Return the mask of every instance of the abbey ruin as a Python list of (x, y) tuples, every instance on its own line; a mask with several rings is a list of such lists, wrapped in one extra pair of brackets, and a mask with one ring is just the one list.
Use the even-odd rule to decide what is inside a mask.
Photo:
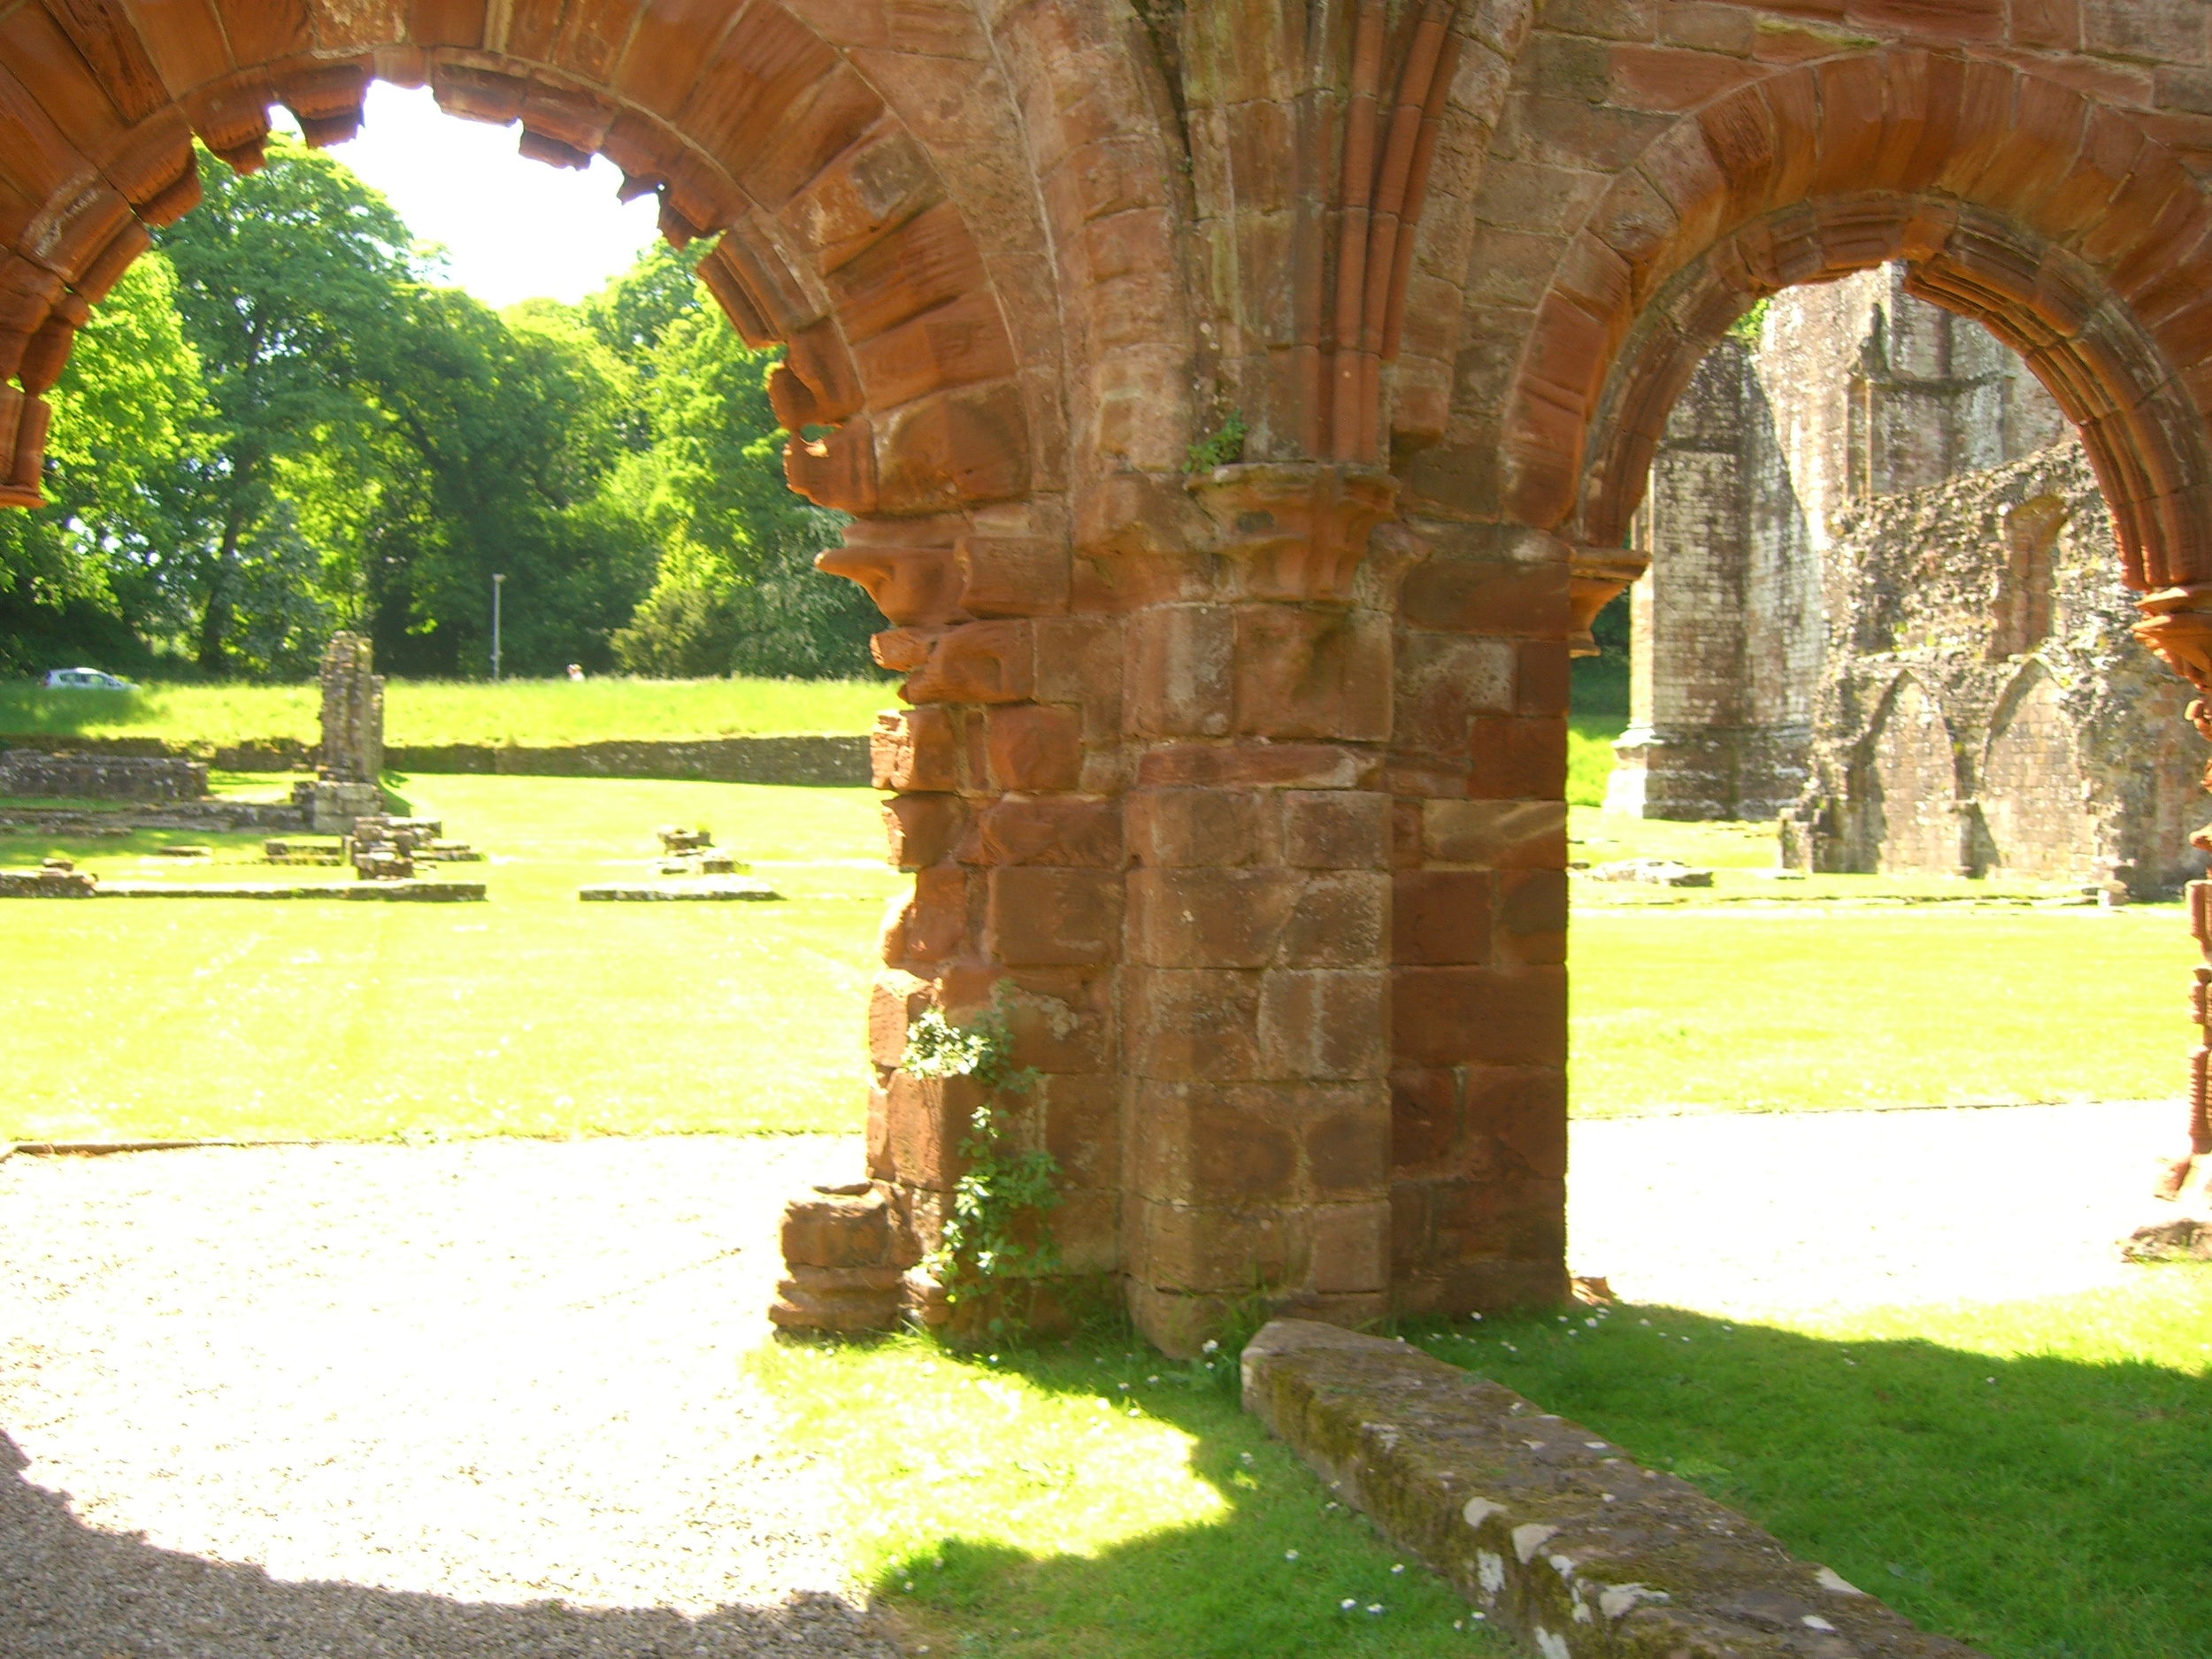
[[(372, 80), (430, 88), (447, 112), (519, 127), (521, 152), (559, 165), (612, 160), (749, 343), (785, 350), (768, 383), (793, 488), (852, 520), (820, 566), (863, 584), (887, 619), (874, 652), (904, 683), (873, 749), (894, 862), (913, 880), (880, 929), (866, 1182), (885, 1218), (792, 1246), (795, 1323), (833, 1324), (938, 1246), (965, 1164), (966, 1092), (906, 1064), (909, 1027), (1003, 1006), (1025, 1094), (1009, 1133), (1057, 1160), (1059, 1264), (1111, 1290), (1150, 1340), (1189, 1354), (1255, 1297), (1342, 1323), (1526, 1304), (1565, 1296), (1568, 656), (1646, 558), (1632, 533), (1675, 405), (1711, 350), (1760, 300), (1900, 263), (1909, 293), (1981, 325), (2022, 357), (2078, 432), (2112, 521), (2106, 537), (2059, 470), (1990, 510), (2062, 507), (2016, 514), (2021, 580), (1988, 601), (1951, 540), (1864, 632), (1901, 659), (1968, 637), (1997, 659), (1838, 683), (1904, 758), (1858, 785), (1806, 752), (1837, 802), (1811, 840), (1958, 842), (1984, 777), (2041, 764), (1973, 753), (1969, 704), (2025, 743), (2053, 707), (2072, 719), (2088, 772), (2107, 764), (2101, 687), (2157, 684), (2083, 607), (2097, 557), (2136, 595), (2138, 640), (2212, 692), (2212, 22), (2202, 0), (1222, 0), (1133, 8), (1068, 1), (419, 0), (406, 6), (317, 0), (0, 0), (0, 506), (43, 503), (53, 389), (80, 328), (129, 264), (201, 196), (201, 166), (258, 167), (278, 103), (314, 145), (353, 134)], [(1804, 626), (1730, 598), (1708, 619), (1779, 665)], [(1884, 359), (1954, 402), (2001, 396), (1994, 374), (1897, 355)], [(1901, 393), (1862, 443), (1870, 468), (1918, 419)], [(2049, 692), (2006, 672), (2050, 618)], [(1913, 766), (1939, 777), (1946, 733), (1954, 787), (1904, 810)], [(2028, 426), (1972, 465), (2038, 465)], [(2133, 767), (2180, 743), (2144, 710)], [(2192, 1145), (2212, 1154), (2200, 1088)]]
[(2186, 822), (2208, 749), (2181, 718), (2190, 687), (2134, 645), (2135, 607), (2109, 557), (2111, 521), (2088, 460), (2063, 414), (2016, 355), (1978, 325), (1912, 296), (1901, 265), (1782, 294), (1711, 350), (1672, 411), (1631, 541), (1652, 563), (1632, 591), (1632, 724), (1618, 742), (1607, 805), (1641, 817), (1779, 819), (1784, 861), (1800, 869), (2027, 876), (2149, 894), (2200, 872)]

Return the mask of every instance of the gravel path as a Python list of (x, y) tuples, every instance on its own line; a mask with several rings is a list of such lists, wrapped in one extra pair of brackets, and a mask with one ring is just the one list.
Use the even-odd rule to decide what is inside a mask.
[(766, 1403), (739, 1374), (738, 1354), (764, 1337), (781, 1202), (809, 1180), (849, 1178), (859, 1160), (848, 1141), (684, 1140), (183, 1152), (0, 1163), (0, 1642), (5, 1659), (273, 1655), (706, 1655), (895, 1653), (841, 1591), (822, 1479), (780, 1450)]
[(2117, 1282), (2126, 1271), (2113, 1247), (2137, 1226), (2184, 1212), (2149, 1197), (2156, 1154), (2173, 1152), (2184, 1141), (2182, 1108), (2166, 1102), (1926, 1110), (1657, 1118), (1577, 1122), (1571, 1139), (1570, 1258), (1575, 1273), (1604, 1275), (1622, 1297), (1740, 1316), (1893, 1305), (2001, 1301), (2062, 1294)]
[[(765, 1332), (781, 1202), (810, 1181), (849, 1178), (861, 1161), (853, 1141), (687, 1139), (174, 1152), (0, 1164), (0, 1659), (241, 1658), (244, 1655), (490, 1659), (895, 1653), (839, 1581), (826, 1478), (778, 1447), (772, 1416), (736, 1362)], [(2064, 1293), (2116, 1279), (2112, 1240), (2149, 1217), (2149, 1157), (2174, 1139), (2177, 1109), (2161, 1104), (1612, 1121), (1576, 1125), (1571, 1223), (1575, 1271), (1607, 1274), (1621, 1294), (1732, 1314)]]

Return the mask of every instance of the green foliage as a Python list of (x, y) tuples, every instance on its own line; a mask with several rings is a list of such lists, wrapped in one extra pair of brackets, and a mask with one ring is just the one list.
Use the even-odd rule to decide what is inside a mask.
[(1761, 296), (1747, 311), (1730, 325), (1727, 332), (1732, 337), (1748, 343), (1757, 344), (1770, 303), (1771, 296)]
[(289, 141), (274, 141), (261, 173), (242, 176), (203, 156), (204, 204), (156, 240), (178, 273), (177, 305), (206, 388), (197, 456), (179, 456), (172, 474), (173, 547), (157, 548), (167, 618), (203, 674), (301, 672), (333, 621), (349, 618), (348, 570), (323, 570), (321, 554), (303, 528), (314, 516), (285, 485), (288, 463), (358, 455), (373, 443), (380, 422), (366, 383), (381, 365), (404, 361), (419, 342), (405, 326), (414, 280), (408, 229), (388, 205), (335, 159)]
[(492, 576), (505, 576), (502, 657), (509, 672), (555, 673), (568, 663), (692, 674), (866, 675), (873, 612), (858, 589), (811, 569), (842, 520), (805, 505), (783, 485), (779, 433), (761, 385), (771, 357), (747, 350), (703, 296), (687, 257), (659, 245), (580, 306), (532, 300), (496, 315), (460, 291), (432, 286), (397, 214), (334, 157), (279, 138), (261, 172), (244, 177), (204, 156), (204, 204), (173, 227), (93, 315), (57, 396), (45, 513), (0, 513), (0, 674), (83, 660), (134, 673), (277, 680), (307, 673), (334, 626), (366, 628), (387, 670), (420, 678), (487, 674)]
[(1240, 462), (1248, 432), (1241, 411), (1231, 410), (1220, 426), (1204, 438), (1188, 447), (1188, 471), (1195, 472)]
[(825, 677), (871, 672), (866, 640), (880, 624), (862, 589), (813, 569), (815, 553), (838, 541), (843, 517), (812, 507), (791, 492), (781, 476), (785, 437), (768, 403), (764, 382), (779, 355), (749, 349), (717, 312), (697, 306), (672, 316), (646, 357), (640, 393), (656, 438), (651, 450), (626, 465), (622, 488), (661, 551), (651, 589), (613, 644), (618, 661), (632, 672), (672, 675), (735, 673)]
[(44, 487), (50, 505), (38, 512), (0, 511), (0, 673), (27, 673), (80, 660), (115, 670), (142, 671), (149, 653), (133, 622), (142, 614), (162, 617), (161, 582), (180, 541), (174, 472), (198, 453), (196, 425), (204, 411), (199, 359), (182, 333), (175, 310), (176, 275), (165, 258), (150, 252), (128, 270), (79, 334), (72, 357), (50, 397), (55, 410)]
[(993, 1336), (1018, 1337), (1026, 1330), (1028, 1306), (1022, 1294), (1059, 1269), (1059, 1253), (1040, 1217), (1058, 1202), (1056, 1160), (1041, 1148), (1016, 1151), (1010, 1145), (1009, 1125), (994, 1097), (1030, 1093), (1036, 1074), (1011, 1065), (1012, 1040), (1002, 1010), (996, 1005), (967, 1027), (953, 1026), (935, 1008), (925, 1011), (910, 1027), (902, 1066), (912, 1075), (935, 1079), (969, 1078), (985, 1091), (959, 1149), (968, 1169), (956, 1184), (952, 1210), (944, 1224), (941, 1243), (927, 1263), (952, 1302), (995, 1296), (986, 1329)]

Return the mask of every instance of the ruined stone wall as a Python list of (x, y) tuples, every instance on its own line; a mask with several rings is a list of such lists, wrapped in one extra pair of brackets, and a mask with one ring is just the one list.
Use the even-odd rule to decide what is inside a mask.
[[(2032, 361), (2085, 437), (2154, 649), (2212, 687), (2212, 17), (2200, 0), (1424, 1), (1217, 0), (1133, 12), (1092, 0), (421, 4), (0, 0), (0, 504), (41, 505), (49, 403), (76, 333), (134, 257), (198, 199), (200, 165), (257, 166), (277, 102), (319, 145), (352, 134), (372, 79), (430, 87), (447, 111), (520, 128), (522, 153), (561, 165), (615, 162), (751, 347), (784, 349), (768, 383), (793, 487), (852, 519), (821, 568), (864, 584), (888, 620), (874, 648), (910, 707), (877, 746), (894, 861), (915, 880), (883, 929), (870, 1162), (898, 1263), (934, 1240), (970, 1104), (902, 1066), (914, 1015), (1009, 1006), (1016, 1065), (1039, 1074), (1010, 1131), (1060, 1159), (1066, 1197), (1051, 1221), (1070, 1268), (1116, 1277), (1147, 1334), (1186, 1350), (1260, 1294), (1344, 1318), (1523, 1303), (1563, 1295), (1565, 724), (1570, 649), (1642, 562), (1628, 534), (1671, 407), (1711, 345), (1760, 298), (1904, 260), (1907, 291), (1979, 320)], [(1732, 647), (1775, 680), (1801, 636), (1780, 601)], [(1853, 454), (1849, 407), (1778, 427), (1811, 449)], [(1910, 413), (1862, 432), (1866, 466), (1899, 466)], [(2027, 691), (2014, 756), (2020, 771), (2048, 720)]]
[(1841, 517), (1830, 557), (1836, 605), (1814, 753), (1816, 782), (1784, 831), (1794, 861), (1806, 868), (1992, 874), (2108, 884), (2145, 894), (2170, 888), (2203, 868), (2181, 829), (2209, 749), (2181, 719), (2187, 684), (2139, 649), (2131, 634), (2139, 615), (2104, 556), (2110, 520), (2081, 446), (2070, 440), (2021, 460), (1870, 503)]
[(122, 757), (102, 754), (56, 754), (31, 749), (10, 749), (0, 752), (0, 795), (27, 798), (147, 800), (196, 800), (206, 795), (209, 768), (205, 763), (184, 758)]
[(1819, 570), (1753, 347), (1732, 336), (1713, 349), (1675, 406), (1633, 533), (1633, 546), (1655, 554), (1650, 572), (1632, 590), (1632, 724), (1616, 745), (1617, 766), (1609, 784), (1608, 807), (1639, 816), (1684, 819), (1772, 817), (1801, 792), (1819, 660)]
[(321, 742), (319, 772), (331, 781), (374, 783), (381, 777), (384, 762), (383, 724), (384, 679), (373, 672), (373, 645), (366, 637), (342, 631), (334, 634), (322, 658), (319, 677), (321, 697)]
[[(1619, 741), (1609, 806), (1663, 818), (1773, 818), (1800, 800), (1817, 749), (1863, 743), (1848, 769), (1852, 816), (1827, 855), (1839, 870), (1999, 871), (2068, 879), (2118, 861), (2085, 826), (2097, 812), (2132, 813), (2099, 794), (2093, 813), (2078, 798), (2089, 782), (2055, 686), (2028, 683), (1972, 719), (1990, 747), (1986, 769), (1953, 765), (1955, 709), (1932, 680), (1953, 684), (1947, 651), (1993, 661), (2034, 653), (2055, 627), (2053, 546), (2076, 517), (2109, 524), (2085, 459), (2065, 475), (2087, 495), (2019, 497), (1992, 472), (2070, 435), (2063, 415), (2016, 357), (1978, 325), (1910, 296), (1898, 265), (1774, 297), (1751, 341), (1730, 335), (1708, 354), (1668, 418), (1634, 537), (1654, 557), (1632, 598), (1632, 725)], [(2129, 614), (2116, 573), (2104, 570), (2104, 588), (2081, 601), (2116, 629)], [(1903, 648), (1928, 657), (1915, 676), (1882, 675), (1862, 660)], [(1847, 740), (1824, 724), (1872, 686), (1878, 701)], [(2151, 868), (2170, 866), (2182, 843), (2173, 835), (2167, 853), (2143, 852)], [(2009, 503), (1993, 534), (1982, 520), (1998, 496)], [(1878, 507), (1903, 495), (1916, 503), (1903, 517)], [(1915, 612), (1901, 647), (1900, 603)], [(1912, 537), (1911, 558), (1886, 536)], [(1839, 674), (1855, 690), (1829, 695)]]

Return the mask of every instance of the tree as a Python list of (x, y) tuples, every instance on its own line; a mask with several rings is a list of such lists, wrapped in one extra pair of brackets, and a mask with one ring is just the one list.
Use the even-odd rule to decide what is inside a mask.
[[(203, 365), (210, 413), (204, 423), (209, 457), (197, 479), (203, 534), (185, 553), (197, 611), (196, 657), (202, 672), (219, 674), (228, 668), (234, 621), (249, 585), (248, 564), (258, 538), (272, 524), (283, 464), (320, 446), (358, 444), (373, 415), (357, 373), (362, 357), (390, 359), (401, 348), (393, 336), (415, 284), (407, 228), (389, 205), (334, 158), (280, 137), (272, 141), (262, 172), (244, 176), (202, 159), (206, 197), (199, 208), (161, 233), (157, 244), (178, 270), (180, 311)], [(262, 559), (250, 579), (258, 586), (304, 573), (296, 549), (288, 546)]]
[(503, 652), (518, 672), (552, 672), (569, 660), (611, 665), (610, 635), (626, 619), (650, 582), (654, 554), (625, 503), (607, 494), (631, 395), (628, 371), (568, 308), (534, 301), (498, 316), (457, 289), (419, 290), (408, 312), (407, 349), (371, 369), (384, 423), (384, 494), (373, 539), (369, 603), (380, 659), (407, 672), (451, 673), (488, 666), (491, 575), (509, 576)]
[(127, 271), (78, 335), (72, 356), (50, 398), (55, 411), (43, 487), (50, 504), (37, 512), (0, 512), (0, 672), (26, 675), (65, 659), (140, 671), (149, 658), (145, 641), (173, 631), (181, 618), (169, 604), (162, 578), (180, 534), (177, 513), (182, 472), (199, 457), (196, 425), (204, 411), (199, 360), (183, 334), (175, 308), (176, 274), (161, 255), (150, 252)]
[(651, 423), (650, 451), (625, 462), (622, 477), (634, 510), (662, 550), (652, 590), (613, 644), (619, 660), (634, 672), (664, 673), (742, 672), (818, 677), (871, 672), (865, 641), (881, 622), (859, 588), (812, 569), (813, 554), (834, 542), (842, 517), (806, 504), (784, 482), (780, 457), (785, 438), (768, 403), (764, 383), (777, 355), (748, 349), (718, 313), (695, 303), (668, 322), (649, 357), (641, 395)]

